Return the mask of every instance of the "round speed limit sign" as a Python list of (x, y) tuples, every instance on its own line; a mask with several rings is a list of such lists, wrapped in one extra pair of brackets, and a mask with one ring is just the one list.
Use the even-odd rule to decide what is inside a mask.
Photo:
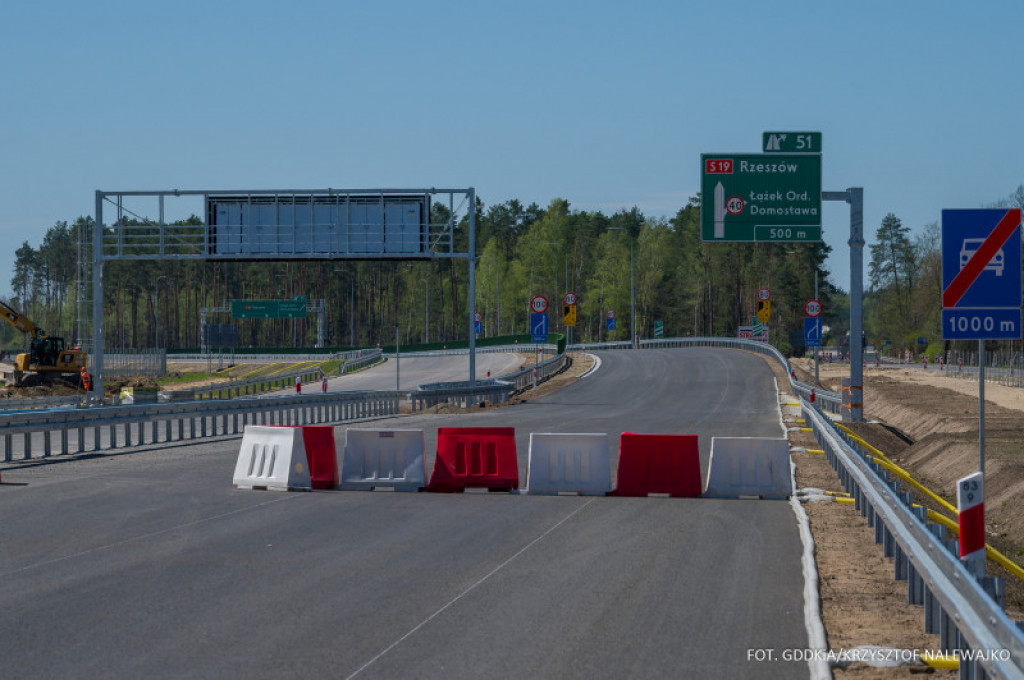
[(478, 312), (474, 312), (474, 321), (477, 322), (481, 322), (482, 320), (482, 313)]
[(563, 300), (565, 305), (572, 305), (576, 304), (577, 300), (575, 293), (571, 292), (566, 293)]
[(543, 313), (547, 311), (549, 302), (544, 296), (538, 295), (532, 298), (530, 302), (531, 310), (535, 313)]
[(822, 304), (817, 300), (813, 299), (806, 302), (804, 307), (805, 315), (809, 317), (818, 317), (822, 312)]
[(616, 314), (615, 310), (608, 310), (605, 316), (609, 319), (614, 319), (616, 318)]
[(770, 290), (765, 288), (761, 288), (758, 293), (758, 300), (766, 301), (770, 299)]

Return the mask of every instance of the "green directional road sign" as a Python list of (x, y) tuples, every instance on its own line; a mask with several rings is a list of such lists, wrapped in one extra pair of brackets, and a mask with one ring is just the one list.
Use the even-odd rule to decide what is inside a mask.
[(664, 321), (654, 321), (654, 338), (664, 338)]
[(765, 153), (822, 153), (822, 132), (764, 132), (762, 136), (762, 148)]
[(701, 237), (703, 242), (808, 242), (821, 241), (821, 154), (748, 154), (720, 153), (701, 155)]
[(305, 297), (297, 297), (290, 300), (232, 300), (231, 305), (232, 318), (238, 319), (255, 318), (306, 318), (307, 302)]

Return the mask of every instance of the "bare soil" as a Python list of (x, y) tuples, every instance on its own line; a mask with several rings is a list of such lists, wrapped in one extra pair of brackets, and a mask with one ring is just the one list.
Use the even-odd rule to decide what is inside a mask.
[[(923, 607), (906, 604), (906, 583), (894, 581), (892, 560), (883, 556), (881, 547), (875, 544), (873, 531), (853, 505), (831, 502), (805, 503), (815, 547), (815, 557), (819, 578), (820, 608), (829, 648), (836, 653), (862, 646), (877, 646), (906, 650), (928, 651), (938, 649), (938, 636), (924, 633)], [(820, 449), (812, 433), (800, 432), (799, 416), (785, 415), (796, 471), (795, 476), (797, 489), (820, 489), (837, 494), (844, 493), (838, 477), (823, 455), (810, 452)], [(903, 678), (934, 670), (922, 665), (880, 668), (858, 663), (845, 668), (833, 668), (835, 678), (880, 679)], [(783, 370), (773, 361), (767, 361), (778, 378), (784, 413), (797, 411), (784, 405), (799, 401), (784, 391), (789, 382)], [(936, 677), (956, 677), (956, 671), (934, 671)]]

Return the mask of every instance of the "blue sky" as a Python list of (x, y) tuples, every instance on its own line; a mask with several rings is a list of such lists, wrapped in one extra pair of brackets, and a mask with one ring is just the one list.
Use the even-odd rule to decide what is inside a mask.
[[(0, 13), (0, 240), (0, 295), (9, 291), (15, 250), (24, 240), (38, 247), (49, 225), (93, 212), (94, 190), (338, 188), (472, 186), (487, 205), (514, 198), (543, 205), (560, 196), (579, 209), (613, 211), (637, 205), (648, 216), (671, 216), (699, 189), (701, 152), (759, 152), (763, 130), (820, 130), (823, 134), (823, 189), (865, 188), (865, 229), (870, 243), (885, 213), (893, 212), (917, 233), (944, 208), (975, 208), (1005, 197), (1024, 181), (1024, 135), (1019, 40), (1024, 4), (1018, 1), (962, 2), (654, 2), (303, 2), (70, 2), (6, 3)], [(848, 207), (825, 204), (825, 239), (834, 249), (828, 265), (840, 287), (849, 288)]]

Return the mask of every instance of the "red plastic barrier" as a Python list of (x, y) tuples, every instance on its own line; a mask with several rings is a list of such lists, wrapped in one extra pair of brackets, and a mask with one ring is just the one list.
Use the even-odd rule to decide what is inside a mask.
[(621, 433), (617, 475), (617, 488), (609, 495), (624, 496), (646, 496), (650, 494), (666, 494), (676, 497), (698, 497), (702, 492), (702, 483), (697, 435)]
[(437, 453), (431, 480), (425, 490), (435, 492), (461, 492), (470, 487), (482, 487), (491, 490), (511, 490), (519, 488), (519, 478), (514, 427), (473, 427), (459, 428), (443, 427), (438, 429)]
[[(302, 431), (307, 463), (310, 470), (312, 489), (332, 489), (340, 485), (337, 453), (335, 448), (334, 431), (334, 426), (298, 426)], [(295, 426), (279, 426), (283, 427), (297, 427)]]

